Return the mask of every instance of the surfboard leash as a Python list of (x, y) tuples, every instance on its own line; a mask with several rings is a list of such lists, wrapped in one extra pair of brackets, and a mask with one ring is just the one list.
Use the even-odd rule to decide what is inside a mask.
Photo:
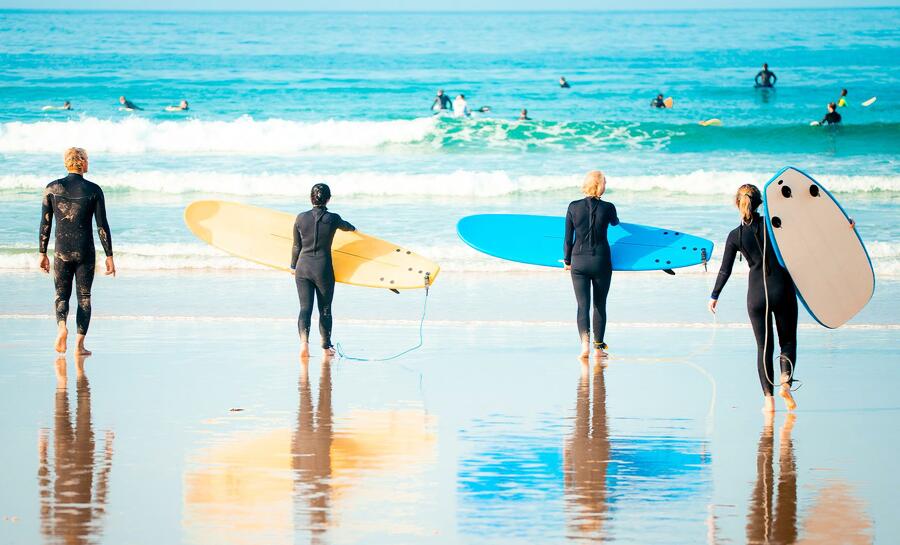
[(344, 360), (360, 362), (384, 362), (397, 359), (422, 347), (424, 343), (424, 323), (427, 313), (427, 307), (431, 281), (430, 277), (430, 273), (426, 273), (424, 284), (425, 293), (423, 303), (422, 311), (418, 328), (418, 343), (414, 346), (393, 355), (382, 358), (370, 358), (351, 356), (345, 353), (340, 342), (335, 344), (335, 350), (340, 359)]

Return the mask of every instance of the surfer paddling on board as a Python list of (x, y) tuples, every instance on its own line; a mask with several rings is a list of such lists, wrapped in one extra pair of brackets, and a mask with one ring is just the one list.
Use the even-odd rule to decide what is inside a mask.
[(129, 100), (124, 96), (120, 96), (119, 101), (121, 105), (120, 110), (130, 111), (141, 110), (142, 109)]
[(606, 304), (612, 274), (611, 251), (607, 236), (608, 227), (618, 225), (619, 221), (615, 206), (611, 203), (600, 199), (606, 189), (606, 180), (602, 171), (591, 171), (586, 174), (582, 187), (585, 198), (569, 203), (565, 222), (564, 253), (564, 270), (570, 271), (577, 303), (577, 325), (582, 344), (581, 359), (588, 359), (591, 343), (591, 307), (593, 307), (593, 345), (595, 359), (599, 360), (607, 355), (604, 338), (607, 319)]
[(95, 219), (101, 244), (106, 255), (105, 274), (115, 276), (116, 271), (113, 256), (110, 230), (106, 215), (104, 194), (100, 187), (84, 178), (83, 174), (88, 171), (88, 157), (86, 151), (80, 148), (70, 148), (65, 152), (64, 160), (68, 175), (49, 184), (44, 192), (39, 233), (40, 270), (50, 274), (50, 261), (47, 254), (53, 220), (56, 219), (56, 231), (53, 272), (56, 295), (55, 308), (58, 333), (55, 345), (57, 353), (65, 353), (67, 348), (69, 301), (75, 281), (77, 303), (76, 322), (77, 328), (76, 355), (90, 355), (84, 344), (91, 318), (91, 288), (94, 276), (96, 260), (91, 221)]
[(291, 269), (295, 271), (295, 279), (300, 305), (298, 328), (301, 341), (301, 358), (305, 359), (309, 357), (309, 337), (313, 300), (317, 303), (319, 315), (319, 328), (323, 356), (327, 359), (333, 356), (335, 351), (331, 342), (332, 320), (332, 312), (331, 307), (334, 295), (335, 277), (332, 259), (332, 244), (337, 230), (356, 231), (355, 227), (337, 214), (328, 211), (327, 205), (331, 197), (330, 187), (322, 182), (312, 186), (310, 197), (313, 208), (301, 213), (296, 218), (293, 230), (293, 245), (291, 263)]
[(560, 88), (570, 88), (571, 86), (565, 77), (560, 77), (559, 80), (559, 84)]
[[(750, 266), (747, 299), (747, 308), (757, 345), (757, 366), (760, 383), (765, 397), (763, 412), (770, 413), (775, 411), (773, 391), (777, 387), (788, 411), (797, 408), (791, 393), (791, 387), (796, 364), (798, 307), (796, 289), (791, 275), (778, 261), (763, 218), (757, 211), (762, 202), (761, 192), (755, 185), (745, 184), (739, 188), (735, 198), (735, 203), (740, 213), (741, 224), (729, 233), (717, 279), (708, 305), (711, 312), (716, 313), (719, 296), (731, 274), (736, 256), (739, 252)], [(773, 371), (774, 338), (772, 328), (773, 316), (781, 352), (779, 359), (781, 374), (777, 378)]]
[(760, 88), (773, 88), (777, 81), (777, 77), (774, 72), (770, 71), (767, 63), (763, 63), (761, 72), (760, 70), (755, 78), (755, 87)]

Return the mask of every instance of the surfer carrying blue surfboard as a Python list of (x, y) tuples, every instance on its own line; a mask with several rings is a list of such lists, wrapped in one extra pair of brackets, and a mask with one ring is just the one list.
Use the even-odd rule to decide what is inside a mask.
[(595, 358), (599, 359), (606, 356), (607, 345), (604, 341), (607, 318), (606, 303), (612, 277), (612, 259), (607, 234), (608, 227), (619, 224), (616, 208), (612, 203), (600, 199), (606, 189), (606, 180), (602, 171), (589, 171), (585, 177), (582, 188), (585, 198), (569, 203), (565, 224), (564, 253), (565, 270), (570, 271), (577, 302), (577, 325), (582, 344), (581, 358), (586, 359), (589, 355), (591, 339), (591, 306), (593, 306), (593, 345)]
[[(757, 211), (762, 202), (760, 190), (755, 185), (745, 184), (739, 188), (734, 201), (740, 212), (741, 224), (727, 236), (722, 262), (708, 307), (712, 314), (716, 312), (718, 299), (731, 274), (736, 256), (739, 252), (747, 262), (750, 268), (747, 298), (747, 309), (758, 347), (757, 362), (759, 379), (765, 398), (763, 412), (770, 413), (775, 411), (773, 391), (777, 387), (787, 409), (792, 410), (797, 407), (790, 391), (796, 364), (798, 309), (797, 294), (792, 276), (778, 261), (762, 217)], [(779, 358), (781, 373), (780, 378), (775, 378), (773, 367), (774, 344), (772, 325), (773, 316), (775, 321), (781, 353)]]
[(333, 321), (331, 307), (334, 295), (335, 277), (332, 256), (332, 244), (337, 230), (356, 231), (355, 227), (338, 215), (327, 210), (327, 205), (331, 197), (330, 187), (322, 182), (312, 186), (310, 198), (313, 208), (298, 215), (295, 221), (293, 232), (293, 244), (291, 267), (295, 272), (295, 279), (300, 305), (298, 328), (301, 341), (301, 358), (309, 358), (309, 335), (313, 301), (317, 303), (319, 315), (319, 329), (324, 358), (330, 358), (335, 352), (331, 342), (331, 334)]

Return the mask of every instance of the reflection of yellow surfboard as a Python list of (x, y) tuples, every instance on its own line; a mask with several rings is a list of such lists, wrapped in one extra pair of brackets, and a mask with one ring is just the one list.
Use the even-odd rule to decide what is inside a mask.
[(707, 120), (701, 121), (700, 120), (699, 125), (704, 126), (720, 126), (722, 125), (722, 121), (720, 119), (716, 118), (712, 118)]
[[(193, 202), (185, 210), (184, 216), (186, 224), (195, 235), (209, 244), (236, 256), (276, 269), (290, 271), (295, 215), (279, 211), (231, 202), (210, 200)], [(335, 276), (338, 282), (360, 286), (393, 289), (412, 289), (424, 287), (426, 273), (432, 283), (441, 269), (438, 265), (411, 251), (388, 242), (357, 231), (353, 232), (337, 231), (332, 248)]]

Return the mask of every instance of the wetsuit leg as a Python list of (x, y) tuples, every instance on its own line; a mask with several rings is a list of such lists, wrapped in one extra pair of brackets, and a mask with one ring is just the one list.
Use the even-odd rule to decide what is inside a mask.
[(72, 288), (76, 270), (77, 263), (63, 260), (56, 256), (54, 260), (54, 279), (56, 295), (55, 302), (55, 310), (57, 323), (62, 322), (66, 322), (69, 310), (69, 300), (71, 296)]
[(798, 305), (795, 293), (792, 288), (789, 293), (785, 293), (774, 310), (774, 316), (781, 354), (787, 357), (790, 361), (780, 358), (781, 373), (787, 373), (792, 375), (796, 366), (797, 350)]
[(607, 313), (606, 309), (608, 292), (610, 287), (612, 272), (611, 266), (608, 266), (598, 275), (591, 278), (593, 293), (593, 321), (594, 339), (595, 347), (604, 342), (607, 319)]
[(298, 330), (301, 342), (308, 343), (313, 305), (313, 299), (315, 291), (315, 284), (310, 280), (296, 275), (295, 279), (300, 305), (300, 310), (298, 320)]
[(334, 295), (335, 281), (333, 277), (324, 279), (316, 283), (316, 298), (319, 314), (319, 329), (322, 349), (326, 349), (331, 347), (331, 335), (333, 322), (332, 315), (332, 304)]
[(75, 276), (78, 307), (76, 316), (77, 334), (86, 335), (90, 324), (91, 314), (91, 288), (95, 272), (95, 256), (89, 254), (82, 262), (78, 263), (75, 269)]
[[(773, 367), (772, 362), (775, 340), (772, 325), (771, 307), (769, 311), (770, 319), (766, 320), (765, 300), (761, 290), (751, 289), (748, 293), (748, 312), (757, 345), (757, 365), (760, 384), (765, 395), (769, 396), (773, 394), (773, 382), (777, 385), (776, 378), (773, 374)], [(755, 295), (751, 295), (755, 292), (759, 293)], [(768, 334), (768, 342), (765, 341)]]
[(577, 312), (576, 319), (579, 335), (582, 341), (590, 341), (590, 317), (591, 295), (592, 280), (588, 275), (580, 273), (573, 267), (571, 275), (577, 303)]

